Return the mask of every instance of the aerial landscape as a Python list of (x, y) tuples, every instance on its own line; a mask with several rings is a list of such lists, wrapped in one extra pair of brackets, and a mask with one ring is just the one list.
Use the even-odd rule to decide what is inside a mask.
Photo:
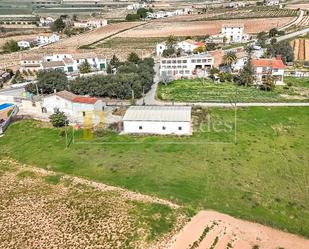
[(309, 249), (309, 2), (305, 0), (126, 0), (0, 0), (0, 248), (11, 249), (53, 248), (226, 249)]

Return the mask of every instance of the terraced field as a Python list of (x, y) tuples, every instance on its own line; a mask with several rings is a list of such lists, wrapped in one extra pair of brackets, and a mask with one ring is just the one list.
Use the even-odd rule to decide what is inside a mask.
[(294, 52), (294, 57), (296, 61), (309, 61), (309, 39), (299, 38), (301, 39), (296, 39), (291, 41), (290, 43), (293, 48)]

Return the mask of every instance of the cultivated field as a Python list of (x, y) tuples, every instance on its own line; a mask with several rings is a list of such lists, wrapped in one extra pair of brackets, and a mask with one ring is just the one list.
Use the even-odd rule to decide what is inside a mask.
[(309, 154), (308, 107), (258, 107), (254, 108), (239, 108), (236, 114), (237, 128), (236, 132), (237, 144), (234, 143), (235, 127), (235, 110), (225, 108), (199, 109), (193, 110), (193, 116), (195, 133), (189, 137), (176, 137), (148, 136), (142, 137), (119, 135), (112, 132), (94, 133), (92, 140), (83, 140), (83, 130), (76, 132), (76, 143), (64, 150), (65, 138), (59, 129), (50, 128), (43, 124), (27, 120), (15, 123), (9, 127), (5, 136), (0, 138), (0, 156), (8, 156), (27, 164), (108, 184), (163, 198), (184, 206), (184, 209), (191, 213), (202, 209), (211, 209), (231, 215), (300, 234), (309, 238), (309, 196), (307, 187), (309, 179)]
[(40, 170), (23, 165), (10, 160), (0, 160), (0, 191), (1, 207), (0, 218), (0, 247), (8, 249), (15, 248), (31, 249), (36, 248), (128, 248), (161, 248), (167, 244), (171, 238), (183, 225), (187, 221), (186, 217), (175, 205), (166, 203), (154, 198), (80, 179), (51, 173), (44, 170)]
[(290, 43), (293, 48), (294, 52), (294, 59), (298, 61), (309, 61), (309, 39), (305, 39), (299, 38), (301, 39), (296, 39), (291, 41)]
[(98, 29), (94, 31), (82, 34), (81, 35), (68, 38), (56, 43), (49, 46), (47, 46), (51, 49), (63, 49), (65, 48), (76, 49), (79, 47), (94, 43), (110, 36), (126, 30), (140, 25), (144, 23), (142, 22), (123, 22), (121, 23), (114, 23)]
[[(152, 22), (140, 27), (135, 28), (129, 31), (124, 32), (116, 36), (123, 37), (166, 37), (170, 35), (181, 36), (204, 36), (207, 34), (218, 34), (221, 30), (221, 26), (227, 22), (225, 20), (211, 21), (191, 21), (185, 22), (177, 21), (173, 22), (167, 21), (168, 22), (163, 21)], [(257, 33), (263, 31), (267, 31), (272, 28), (277, 27), (281, 27), (293, 19), (290, 17), (285, 17), (281, 18), (261, 19), (250, 19), (232, 20), (228, 23), (236, 23), (234, 24), (245, 23), (245, 32), (252, 33)]]
[[(274, 91), (262, 91), (253, 87), (245, 87), (241, 86), (237, 87), (231, 83), (224, 83), (216, 84), (208, 80), (179, 80), (171, 82), (167, 85), (159, 84), (158, 88), (157, 97), (162, 100), (170, 101), (191, 102), (223, 102), (227, 103), (232, 102), (290, 102), (309, 102), (309, 79), (307, 78), (302, 79), (288, 78), (286, 76), (286, 82), (289, 82), (293, 85), (288, 88), (280, 86), (277, 86)], [(304, 84), (297, 82), (300, 80), (304, 80)]]
[(301, 26), (309, 26), (309, 16), (304, 16), (298, 25)]

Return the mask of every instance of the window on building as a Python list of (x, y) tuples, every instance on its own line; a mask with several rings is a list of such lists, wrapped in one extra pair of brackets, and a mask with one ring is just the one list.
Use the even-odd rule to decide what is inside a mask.
[(164, 126), (162, 126), (162, 130), (166, 130), (166, 127)]
[(193, 59), (192, 58), (191, 63), (196, 63), (196, 61), (197, 60)]
[(182, 130), (182, 127), (180, 126), (179, 125), (178, 130)]
[(86, 113), (84, 112), (82, 112), (84, 118), (86, 115)]
[(183, 60), (183, 63), (187, 63), (187, 60)]
[(139, 130), (142, 130), (144, 128), (141, 126), (139, 126)]

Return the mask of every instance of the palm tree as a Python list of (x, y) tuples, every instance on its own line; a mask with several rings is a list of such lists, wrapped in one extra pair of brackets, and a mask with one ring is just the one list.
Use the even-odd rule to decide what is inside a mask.
[(232, 51), (230, 51), (226, 53), (223, 57), (223, 64), (227, 65), (227, 66), (231, 67), (231, 66), (237, 59), (236, 53)]
[(177, 40), (175, 37), (176, 36), (170, 35), (167, 39), (166, 44), (168, 48), (174, 48), (175, 44), (176, 46)]

